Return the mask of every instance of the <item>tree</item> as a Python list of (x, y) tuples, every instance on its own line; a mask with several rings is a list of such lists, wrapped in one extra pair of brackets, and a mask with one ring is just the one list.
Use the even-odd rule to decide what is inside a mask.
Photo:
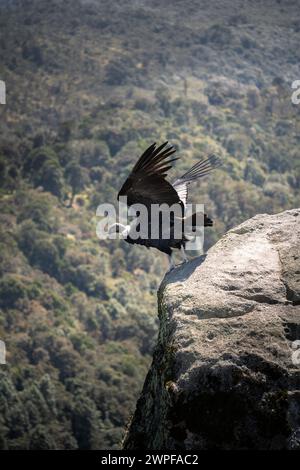
[(63, 197), (64, 191), (63, 174), (61, 169), (59, 165), (55, 162), (51, 161), (46, 161), (37, 174), (35, 178), (36, 185), (42, 185), (43, 189), (50, 192), (59, 198)]
[(65, 172), (66, 178), (71, 187), (72, 192), (71, 195), (70, 204), (69, 202), (70, 207), (72, 206), (74, 199), (75, 195), (79, 193), (79, 192), (83, 190), (88, 180), (87, 172), (83, 169), (81, 167), (77, 162), (70, 162), (67, 166)]
[(0, 307), (7, 308), (13, 308), (19, 299), (26, 297), (26, 289), (23, 283), (18, 280), (11, 277), (1, 279), (0, 284)]
[(101, 423), (100, 414), (92, 400), (84, 394), (77, 396), (72, 411), (72, 429), (78, 443), (80, 449), (99, 449), (102, 443), (99, 435), (100, 423)]
[(49, 430), (46, 426), (38, 424), (30, 433), (29, 440), (29, 449), (34, 450), (52, 450), (57, 449), (57, 445), (55, 441), (49, 432)]
[(34, 184), (36, 186), (42, 186), (44, 190), (48, 191), (60, 198), (64, 195), (64, 191), (63, 172), (57, 155), (52, 148), (46, 146), (33, 149), (28, 155), (25, 161), (23, 171), (28, 174), (30, 179)]

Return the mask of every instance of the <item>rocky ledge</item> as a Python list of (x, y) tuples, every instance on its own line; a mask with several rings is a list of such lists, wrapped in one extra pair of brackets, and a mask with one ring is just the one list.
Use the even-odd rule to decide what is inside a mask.
[(177, 268), (165, 276), (158, 293), (160, 328), (152, 363), (124, 442), (124, 449), (169, 450), (236, 449), (300, 449), (300, 213), (300, 208), (275, 215), (258, 215), (231, 230), (210, 249), (207, 254)]

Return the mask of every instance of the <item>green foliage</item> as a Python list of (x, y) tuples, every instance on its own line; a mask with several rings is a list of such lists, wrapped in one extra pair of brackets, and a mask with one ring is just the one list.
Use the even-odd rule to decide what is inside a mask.
[(26, 289), (23, 283), (17, 279), (9, 277), (0, 280), (0, 306), (3, 308), (14, 308), (17, 304), (20, 299), (24, 299), (26, 296)]
[(48, 191), (60, 198), (63, 196), (63, 174), (61, 169), (56, 162), (46, 162), (42, 167), (36, 175), (34, 179), (36, 186), (42, 186), (44, 190)]
[(9, 85), (9, 99), (1, 111), (0, 178), (0, 335), (9, 345), (9, 365), (0, 367), (0, 449), (78, 449), (119, 448), (126, 424), (133, 410), (150, 362), (157, 332), (156, 291), (166, 267), (165, 256), (154, 251), (116, 241), (98, 240), (95, 233), (97, 204), (116, 201), (117, 192), (139, 154), (151, 143), (168, 140), (177, 147), (179, 156), (171, 180), (185, 171), (201, 157), (213, 152), (222, 158), (224, 166), (191, 188), (190, 195), (194, 202), (204, 202), (206, 211), (214, 220), (214, 228), (205, 232), (205, 249), (209, 248), (228, 229), (259, 212), (273, 213), (299, 205), (300, 171), (297, 128), (300, 107), (291, 105), (289, 83), (282, 78), (294, 75), (299, 61), (297, 30), (289, 20), (295, 13), (293, 4), (269, 9), (267, 29), (259, 8), (236, 15), (236, 6), (227, 3), (225, 21), (211, 1), (201, 12), (204, 21), (198, 21), (196, 2), (169, 2), (168, 15), (157, 5), (137, 8), (135, 2), (126, 2), (126, 6), (115, 4), (113, 16), (110, 1), (94, 2), (87, 6), (78, 1), (58, 2), (54, 9), (46, 0), (33, 0), (24, 7), (7, 9), (1, 3), (1, 73)]
[(87, 172), (81, 167), (79, 163), (75, 162), (71, 162), (66, 166), (65, 171), (66, 181), (70, 184), (72, 191), (71, 201), (70, 204), (72, 204), (75, 195), (82, 191), (89, 180)]
[[(20, 223), (24, 221), (27, 221), (27, 226), (28, 232), (36, 227), (38, 229), (48, 232), (52, 231), (55, 227), (55, 221), (52, 212), (52, 205), (54, 201), (52, 200), (46, 195), (42, 193), (37, 194), (37, 193), (29, 191), (17, 191), (15, 197), (15, 203), (19, 208), (17, 218), (17, 222)], [(28, 226), (31, 222), (32, 226)], [(24, 225), (24, 231), (26, 226)]]

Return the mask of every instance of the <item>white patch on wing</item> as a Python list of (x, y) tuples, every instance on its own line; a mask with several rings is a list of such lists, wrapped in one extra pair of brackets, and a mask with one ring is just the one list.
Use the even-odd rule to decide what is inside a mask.
[(180, 200), (183, 202), (184, 206), (185, 207), (186, 207), (187, 199), (187, 192), (188, 194), (187, 187), (187, 183), (185, 182), (181, 183), (179, 182), (175, 182), (173, 185), (173, 186), (176, 191), (178, 195)]

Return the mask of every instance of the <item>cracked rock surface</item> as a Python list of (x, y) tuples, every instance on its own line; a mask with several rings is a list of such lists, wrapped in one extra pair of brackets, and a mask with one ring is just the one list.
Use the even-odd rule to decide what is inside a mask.
[(124, 443), (126, 449), (168, 450), (221, 449), (300, 449), (300, 348), (300, 291), (300, 208), (275, 215), (258, 215), (231, 230), (203, 256), (177, 268), (165, 276), (158, 293), (160, 329), (152, 364)]

